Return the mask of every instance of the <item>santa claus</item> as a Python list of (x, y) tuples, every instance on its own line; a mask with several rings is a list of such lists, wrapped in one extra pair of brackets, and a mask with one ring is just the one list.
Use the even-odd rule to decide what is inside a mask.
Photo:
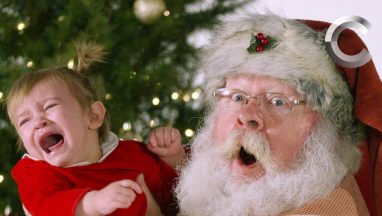
[[(346, 81), (326, 51), (324, 40), (325, 32), (314, 30), (306, 25), (312, 23), (285, 19), (274, 15), (256, 15), (241, 17), (227, 21), (216, 32), (204, 55), (202, 67), (205, 73), (205, 88), (209, 111), (203, 126), (191, 145), (191, 155), (181, 173), (179, 183), (176, 189), (181, 215), (196, 216), (207, 215), (226, 216), (311, 214), (322, 215), (370, 215), (353, 175), (359, 169), (361, 158), (359, 145), (366, 136), (365, 128), (354, 112), (354, 98), (349, 89), (355, 86), (349, 80), (353, 75)], [(323, 23), (313, 23), (318, 28)], [(375, 103), (368, 98), (365, 103)], [(380, 79), (375, 85), (381, 87)]]

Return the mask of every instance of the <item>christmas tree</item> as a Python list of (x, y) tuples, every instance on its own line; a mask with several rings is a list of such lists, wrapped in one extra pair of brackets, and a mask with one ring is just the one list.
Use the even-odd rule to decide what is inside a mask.
[(72, 68), (76, 63), (73, 42), (82, 40), (96, 42), (103, 45), (108, 53), (106, 63), (99, 66), (96, 79), (104, 85), (105, 100), (112, 126), (112, 130), (122, 138), (145, 141), (148, 132), (157, 126), (170, 126), (178, 128), (184, 137), (184, 143), (192, 137), (200, 122), (203, 111), (200, 99), (201, 90), (196, 81), (198, 61), (198, 47), (192, 40), (201, 32), (212, 29), (220, 17), (246, 4), (247, 1), (231, 1), (225, 0), (208, 1), (186, 0), (129, 0), (125, 1), (115, 0), (102, 1), (96, 0), (76, 0), (56, 1), (48, 0), (34, 1), (22, 0), (18, 1), (0, 0), (0, 100), (1, 104), (0, 119), (0, 215), (23, 215), (17, 192), (17, 188), (10, 175), (11, 169), (24, 153), (16, 148), (17, 136), (7, 116), (4, 101), (10, 85), (21, 75), (40, 68), (65, 65)]

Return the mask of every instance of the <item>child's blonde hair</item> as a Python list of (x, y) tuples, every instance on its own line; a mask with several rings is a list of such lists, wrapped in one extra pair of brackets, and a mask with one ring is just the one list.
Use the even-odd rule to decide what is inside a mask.
[[(35, 86), (42, 81), (51, 81), (65, 83), (72, 94), (77, 100), (82, 108), (86, 110), (96, 101), (101, 101), (101, 97), (93, 86), (88, 78), (84, 76), (84, 72), (90, 73), (89, 69), (92, 63), (99, 62), (104, 62), (104, 57), (105, 53), (100, 45), (89, 43), (80, 42), (75, 44), (77, 50), (78, 60), (78, 66), (73, 70), (66, 67), (55, 67), (43, 69), (27, 73), (20, 77), (12, 86), (9, 92), (6, 100), (7, 102), (7, 109), (8, 115), (13, 125), (15, 125), (14, 118), (15, 112), (14, 114), (15, 108), (21, 104)], [(104, 140), (106, 135), (109, 130), (109, 122), (107, 117), (105, 117), (102, 125), (98, 130), (99, 138), (101, 142)], [(22, 144), (20, 141), (18, 144), (20, 148), (23, 148)]]

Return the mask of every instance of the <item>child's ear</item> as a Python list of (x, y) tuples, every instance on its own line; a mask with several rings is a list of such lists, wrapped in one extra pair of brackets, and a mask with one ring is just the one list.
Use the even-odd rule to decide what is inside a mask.
[(98, 129), (102, 125), (105, 115), (106, 110), (105, 107), (102, 102), (98, 101), (97, 101), (93, 103), (90, 108), (91, 108), (90, 113), (89, 129)]

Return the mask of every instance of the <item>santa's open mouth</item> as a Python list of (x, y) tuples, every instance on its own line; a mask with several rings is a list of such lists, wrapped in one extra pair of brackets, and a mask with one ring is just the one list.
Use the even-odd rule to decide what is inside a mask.
[(251, 165), (257, 162), (257, 160), (256, 156), (246, 151), (244, 147), (241, 147), (239, 153), (239, 155), (238, 155), (241, 162), (245, 165)]
[(43, 139), (41, 145), (42, 149), (47, 153), (49, 153), (55, 149), (58, 145), (63, 143), (64, 139), (62, 135), (60, 134), (51, 134)]

